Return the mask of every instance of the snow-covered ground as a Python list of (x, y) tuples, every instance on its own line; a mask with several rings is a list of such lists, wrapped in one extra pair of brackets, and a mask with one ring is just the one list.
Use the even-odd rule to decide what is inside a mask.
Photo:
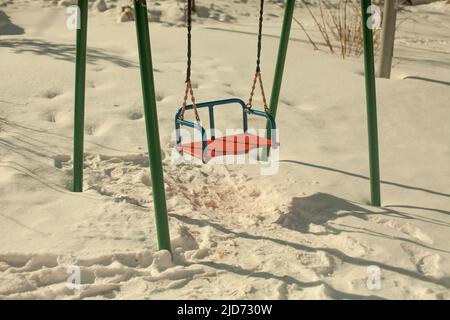
[[(120, 1), (108, 1), (105, 12), (97, 0), (89, 12), (86, 119), (85, 193), (70, 193), (73, 119), (75, 31), (66, 29), (67, 9), (57, 1), (0, 0), (0, 298), (54, 299), (102, 298), (225, 299), (344, 299), (349, 298), (450, 299), (450, 5), (443, 1), (401, 9), (391, 79), (377, 79), (383, 208), (369, 207), (368, 156), (363, 67), (362, 57), (343, 58), (328, 53), (323, 45), (315, 52), (297, 23), (293, 25), (277, 121), (281, 138), (279, 172), (272, 176), (260, 175), (261, 165), (176, 165), (171, 162), (173, 117), (183, 98), (186, 48), (183, 4), (174, 0), (149, 1), (151, 35), (166, 188), (174, 256), (172, 263), (166, 252), (155, 253), (155, 232), (134, 22), (118, 23)], [(193, 79), (197, 101), (235, 97), (248, 98), (255, 64), (258, 1), (198, 0), (198, 16), (194, 20)], [(267, 1), (263, 45), (262, 72), (266, 88), (270, 94), (283, 11), (278, 1)], [(216, 113), (219, 128), (239, 128), (240, 114), (227, 109)], [(318, 41), (316, 26), (303, 6), (297, 6), (295, 15)], [(66, 284), (70, 265), (81, 269), (81, 288), (72, 290)], [(377, 266), (381, 273), (381, 288), (368, 288), (367, 282), (374, 270), (368, 266)]]

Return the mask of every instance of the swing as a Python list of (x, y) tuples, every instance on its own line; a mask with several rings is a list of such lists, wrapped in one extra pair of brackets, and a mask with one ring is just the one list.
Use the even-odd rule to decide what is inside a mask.
[[(187, 37), (188, 41), (187, 60), (187, 72), (185, 93), (182, 107), (177, 110), (175, 117), (176, 141), (176, 150), (180, 153), (189, 155), (201, 159), (203, 163), (207, 163), (212, 158), (221, 156), (247, 154), (252, 150), (262, 148), (266, 149), (278, 146), (276, 131), (276, 124), (274, 119), (270, 114), (266, 99), (261, 75), (260, 60), (261, 52), (263, 19), (264, 7), (264, 0), (261, 0), (260, 9), (256, 70), (249, 99), (247, 103), (240, 99), (236, 98), (197, 103), (194, 96), (191, 80), (191, 58), (192, 0), (187, 0), (188, 5), (187, 12)], [(215, 106), (228, 106), (230, 105), (240, 106), (242, 111), (243, 119), (243, 128), (242, 133), (230, 136), (216, 137), (215, 133), (214, 110)], [(271, 129), (271, 139), (269, 139), (252, 134), (248, 132), (248, 116), (255, 116), (265, 118)], [(199, 132), (201, 136), (201, 141), (195, 141), (188, 143), (182, 144), (180, 130), (182, 126), (190, 127)], [(259, 82), (264, 107), (264, 111), (257, 110), (253, 109), (253, 99), (257, 82)], [(208, 108), (209, 114), (209, 126), (210, 134), (208, 138), (206, 129), (201, 125), (198, 108)], [(195, 122), (185, 120), (184, 115), (187, 110), (193, 110), (195, 117)], [(190, 94), (192, 104), (187, 104), (188, 97)]]

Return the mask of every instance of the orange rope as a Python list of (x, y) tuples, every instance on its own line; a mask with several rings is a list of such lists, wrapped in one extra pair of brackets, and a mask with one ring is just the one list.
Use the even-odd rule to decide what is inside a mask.
[(197, 108), (196, 101), (193, 90), (191, 81), (190, 80), (186, 82), (185, 94), (183, 100), (182, 111), (180, 115), (180, 120), (184, 120), (184, 116), (186, 109), (189, 94), (191, 97), (191, 99), (195, 116), (197, 122), (200, 122), (200, 119)]
[(267, 100), (265, 94), (262, 78), (261, 73), (260, 71), (257, 71), (254, 78), (252, 88), (247, 106), (250, 110), (253, 106), (253, 100), (257, 82), (259, 79), (259, 83), (262, 97), (264, 106), (264, 109), (266, 113), (269, 113), (269, 109), (267, 105)]

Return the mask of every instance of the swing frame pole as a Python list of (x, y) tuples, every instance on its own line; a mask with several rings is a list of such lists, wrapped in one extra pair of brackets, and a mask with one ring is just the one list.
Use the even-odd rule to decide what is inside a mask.
[(376, 95), (375, 74), (373, 40), (373, 35), (372, 30), (373, 24), (368, 21), (372, 18), (370, 14), (371, 0), (361, 0), (362, 24), (364, 48), (365, 87), (366, 91), (367, 122), (368, 128), (369, 163), (370, 169), (370, 181), (371, 203), (374, 206), (381, 206), (380, 186), (378, 132), (377, 123), (377, 112)]
[(86, 68), (87, 35), (88, 13), (88, 0), (78, 0), (79, 19), (77, 18), (80, 24), (77, 23), (76, 48), (75, 88), (74, 117), (74, 133), (73, 156), (73, 192), (83, 192), (83, 173), (84, 151), (84, 128), (85, 106), (85, 90)]
[[(270, 114), (275, 121), (276, 117), (279, 100), (284, 70), (288, 47), (295, 5), (295, 0), (286, 0), (285, 4), (285, 8), (283, 21), (281, 34), (275, 71), (272, 90), (270, 102), (269, 106)], [(266, 135), (268, 139), (271, 139), (272, 135), (270, 123), (267, 121), (266, 131), (267, 131)]]
[(155, 217), (158, 246), (158, 250), (166, 250), (171, 251), (168, 217), (165, 192), (159, 132), (155, 91), (153, 70), (151, 50), (148, 17), (146, 0), (134, 0), (135, 21), (138, 47), (139, 55), (141, 80), (144, 108), (147, 139), (151, 178), (155, 213)]

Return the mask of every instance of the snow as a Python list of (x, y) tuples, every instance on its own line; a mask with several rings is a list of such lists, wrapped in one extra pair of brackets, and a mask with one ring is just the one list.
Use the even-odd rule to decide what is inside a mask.
[[(89, 12), (85, 147), (84, 193), (77, 194), (70, 192), (73, 121), (75, 30), (66, 29), (66, 2), (9, 0), (0, 9), (0, 299), (362, 299), (450, 299), (450, 164), (450, 87), (450, 6), (445, 0), (418, 6), (406, 6), (400, 12), (391, 79), (377, 79), (381, 171), (383, 208), (369, 207), (368, 153), (362, 56), (344, 59), (328, 53), (325, 45), (315, 52), (298, 25), (293, 24), (277, 121), (280, 132), (279, 166), (276, 175), (261, 175), (261, 165), (177, 164), (172, 162), (174, 115), (183, 98), (186, 48), (183, 3), (175, 1), (149, 1), (150, 24), (165, 179), (174, 260), (170, 261), (168, 252), (157, 252), (153, 207), (134, 23), (120, 18), (121, 7), (129, 1), (105, 1), (105, 12), (92, 7)], [(200, 1), (193, 32), (193, 85), (198, 102), (233, 97), (248, 98), (255, 65), (258, 1)], [(266, 89), (270, 93), (283, 12), (279, 2), (267, 1), (263, 43), (262, 74)], [(231, 108), (216, 112), (218, 128), (240, 128), (242, 114)], [(299, 4), (294, 14), (317, 40), (318, 32), (307, 11)], [(381, 289), (371, 290), (366, 286), (372, 265), (381, 269)], [(81, 277), (79, 289), (66, 285), (73, 266), (79, 269)], [(254, 128), (264, 127), (264, 123), (252, 122)]]

